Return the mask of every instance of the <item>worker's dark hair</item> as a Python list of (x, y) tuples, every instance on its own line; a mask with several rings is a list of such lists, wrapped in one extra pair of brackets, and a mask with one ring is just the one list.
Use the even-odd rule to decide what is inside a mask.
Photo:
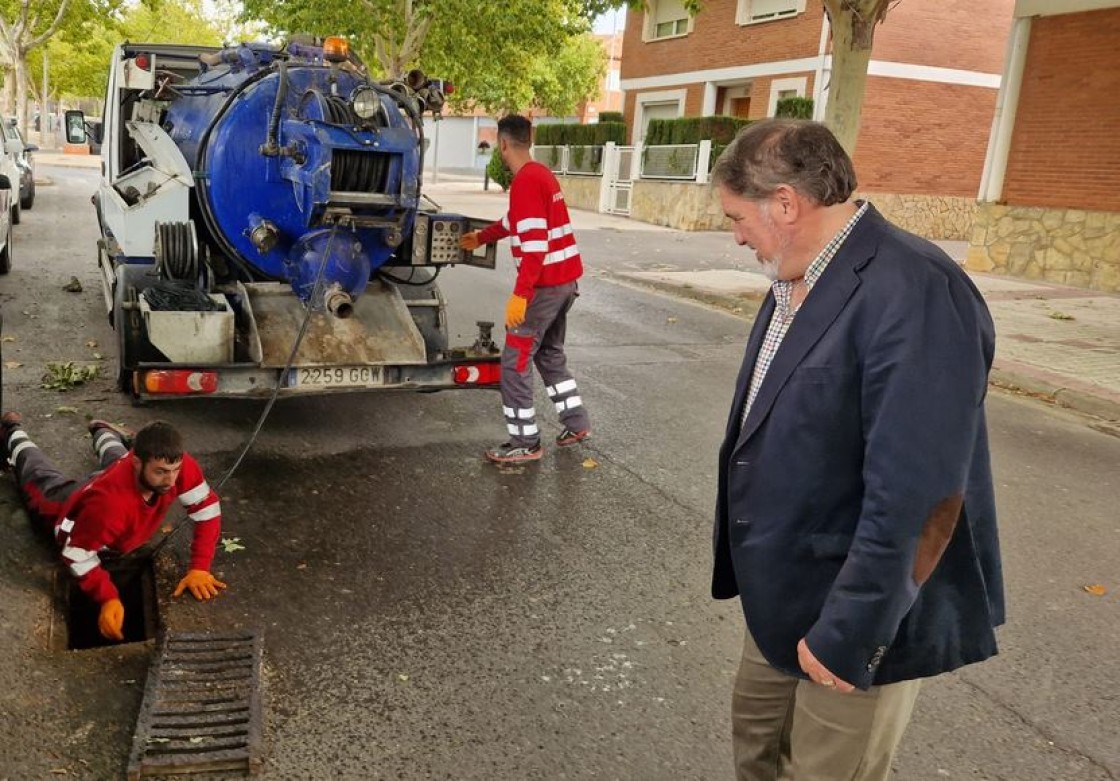
[(857, 186), (855, 171), (850, 157), (830, 130), (821, 123), (794, 119), (768, 119), (753, 123), (742, 129), (720, 156), (712, 170), (712, 182), (745, 199), (763, 199), (769, 197), (783, 183), (799, 193), (823, 206), (846, 202)]
[(183, 455), (183, 440), (179, 431), (168, 422), (157, 420), (147, 424), (137, 432), (133, 444), (133, 454), (145, 463), (154, 459), (159, 459), (174, 463), (180, 461)]
[(515, 145), (526, 147), (531, 146), (532, 132), (532, 125), (529, 119), (520, 115), (508, 115), (498, 120), (497, 131), (499, 136), (504, 136)]

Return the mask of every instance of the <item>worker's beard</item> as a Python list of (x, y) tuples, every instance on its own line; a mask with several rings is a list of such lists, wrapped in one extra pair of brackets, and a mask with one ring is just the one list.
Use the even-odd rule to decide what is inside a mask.
[(140, 471), (137, 478), (142, 490), (152, 492), (159, 495), (165, 495), (170, 491), (172, 486), (156, 486), (149, 483), (145, 477), (143, 471)]

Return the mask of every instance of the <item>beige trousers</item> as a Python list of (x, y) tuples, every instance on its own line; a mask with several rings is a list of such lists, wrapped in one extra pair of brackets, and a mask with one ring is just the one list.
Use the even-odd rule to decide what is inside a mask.
[(748, 630), (742, 658), (733, 693), (732, 710), (733, 749), (738, 781), (883, 781), (890, 776), (892, 758), (909, 721), (920, 684), (917, 679), (844, 694), (776, 670), (762, 656)]

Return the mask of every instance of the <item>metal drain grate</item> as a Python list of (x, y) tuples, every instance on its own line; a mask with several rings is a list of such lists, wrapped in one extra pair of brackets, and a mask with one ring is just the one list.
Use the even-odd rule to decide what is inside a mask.
[(134, 737), (128, 772), (129, 781), (136, 781), (147, 776), (237, 770), (252, 774), (259, 770), (261, 737), (260, 690), (261, 640), (256, 632), (219, 634), (201, 633), (169, 633), (161, 640), (159, 652), (150, 669)]

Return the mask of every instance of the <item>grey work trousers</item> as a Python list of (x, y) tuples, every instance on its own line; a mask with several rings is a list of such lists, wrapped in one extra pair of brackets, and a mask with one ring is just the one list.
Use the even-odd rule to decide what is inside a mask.
[(733, 693), (732, 708), (733, 746), (737, 781), (884, 781), (890, 776), (892, 759), (911, 716), (921, 681), (913, 680), (844, 693), (780, 672), (767, 662), (747, 630), (741, 662)]
[(501, 361), (501, 397), (510, 443), (516, 447), (531, 447), (537, 445), (540, 439), (533, 399), (532, 366), (535, 365), (543, 380), (550, 400), (554, 403), (561, 423), (571, 431), (584, 431), (590, 427), (589, 417), (580, 397), (576, 383), (568, 369), (564, 349), (567, 315), (578, 295), (577, 283), (573, 282), (558, 286), (538, 288), (528, 305), (524, 322), (518, 326), (507, 330)]
[(26, 507), (33, 520), (54, 536), (57, 531), (55, 524), (62, 520), (60, 516), (63, 505), (72, 493), (128, 452), (117, 432), (105, 428), (99, 429), (92, 442), (94, 451), (98, 458), (100, 470), (79, 480), (65, 476), (30, 438), (26, 431), (18, 427), (12, 430), (5, 442), (5, 456), (14, 468), (15, 477)]

